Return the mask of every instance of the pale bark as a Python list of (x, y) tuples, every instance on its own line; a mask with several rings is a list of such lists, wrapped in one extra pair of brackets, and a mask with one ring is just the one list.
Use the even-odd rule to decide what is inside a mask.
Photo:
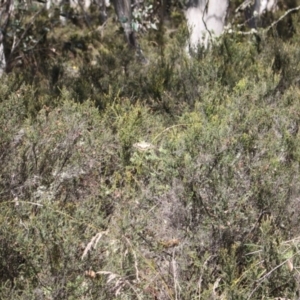
[(187, 24), (190, 32), (189, 46), (189, 50), (195, 51), (199, 45), (207, 48), (211, 40), (215, 37), (219, 36), (223, 31), (225, 23), (229, 1), (227, 0), (195, 0), (190, 2), (188, 9), (184, 12), (187, 20)]
[(277, 4), (277, 0), (256, 0), (254, 6), (254, 10), (259, 14), (257, 15), (262, 15), (264, 12), (269, 11), (274, 11), (276, 8)]
[(7, 60), (5, 55), (4, 42), (4, 36), (12, 14), (13, 14), (14, 8), (14, 1), (12, 0), (0, 0), (0, 78), (6, 70), (7, 66)]
[(4, 53), (3, 39), (3, 35), (1, 31), (0, 32), (0, 77), (2, 76), (6, 69), (6, 61)]
[[(229, 0), (190, 0), (188, 7), (185, 13), (190, 34), (188, 52), (196, 51), (199, 46), (207, 48), (212, 40), (222, 34), (224, 29), (229, 4)], [(239, 7), (244, 7), (248, 24), (251, 28), (255, 28), (259, 26), (261, 16), (267, 11), (275, 11), (277, 8), (277, 4), (278, 0), (247, 0)]]
[(247, 9), (246, 12), (246, 18), (248, 21), (248, 25), (252, 28), (256, 28), (262, 25), (260, 23), (262, 15), (267, 12), (272, 12), (276, 11), (277, 7), (277, 0), (255, 0), (254, 4)]
[(131, 0), (112, 0), (116, 13), (121, 24), (123, 28), (128, 42), (132, 47), (136, 48), (136, 43), (135, 36), (134, 32), (132, 28), (132, 15), (131, 4)]

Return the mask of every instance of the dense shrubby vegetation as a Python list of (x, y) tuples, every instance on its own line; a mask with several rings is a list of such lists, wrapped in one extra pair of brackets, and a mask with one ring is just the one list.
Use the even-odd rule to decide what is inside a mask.
[(208, 52), (200, 51), (194, 58), (188, 58), (184, 52), (186, 29), (182, 24), (175, 32), (168, 27), (162, 32), (149, 32), (139, 40), (151, 63), (143, 66), (124, 45), (122, 34), (116, 33), (116, 24), (110, 20), (102, 34), (84, 29), (60, 28), (46, 40), (58, 43), (56, 48), (47, 48), (46, 44), (24, 56), (28, 64), (3, 77), (0, 84), (0, 160), (1, 164), (0, 199), (0, 299), (298, 299), (300, 295), (300, 220), (298, 214), (300, 210), (299, 186), (300, 138), (298, 131), (300, 112), (300, 47), (300, 29), (298, 15), (293, 15), (293, 33), (289, 39), (279, 37), (276, 30), (254, 36), (226, 35)]

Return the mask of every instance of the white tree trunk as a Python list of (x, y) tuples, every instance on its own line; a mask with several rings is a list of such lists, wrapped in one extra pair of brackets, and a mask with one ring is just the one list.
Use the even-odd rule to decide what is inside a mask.
[(211, 39), (218, 36), (222, 34), (224, 28), (225, 22), (229, 1), (227, 0), (195, 0), (185, 12), (186, 17), (188, 26), (190, 33), (189, 46), (189, 50), (195, 51), (199, 45), (207, 48)]
[(0, 77), (2, 76), (6, 69), (6, 61), (4, 53), (3, 38), (3, 36), (0, 30)]
[(247, 8), (245, 12), (246, 19), (248, 24), (251, 28), (256, 28), (260, 26), (261, 15), (262, 16), (266, 11), (272, 12), (276, 11), (277, 7), (277, 4), (278, 0), (255, 0), (253, 5)]
[(262, 15), (264, 12), (269, 11), (274, 11), (276, 8), (277, 4), (277, 0), (256, 0), (254, 5), (254, 9), (257, 13), (258, 15)]
[(12, 0), (0, 0), (0, 77), (5, 73), (7, 65), (7, 63), (4, 51), (4, 39), (3, 34), (6, 30), (10, 20), (10, 16), (13, 14), (14, 10), (14, 1)]
[[(224, 27), (229, 4), (229, 0), (190, 0), (189, 6), (185, 13), (190, 34), (188, 51), (197, 51), (198, 45), (207, 48), (214, 37), (217, 37), (222, 34)], [(249, 8), (247, 17), (249, 26), (253, 28), (257, 27), (260, 20), (260, 16), (267, 11), (276, 11), (278, 0), (255, 0), (252, 6)], [(247, 0), (244, 3), (247, 7), (251, 2)]]

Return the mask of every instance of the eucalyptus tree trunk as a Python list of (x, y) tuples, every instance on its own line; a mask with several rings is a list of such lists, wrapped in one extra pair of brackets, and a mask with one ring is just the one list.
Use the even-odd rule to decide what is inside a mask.
[(276, 8), (278, 0), (256, 0), (255, 3), (255, 11), (257, 11), (259, 15), (263, 14), (266, 11), (274, 11)]
[(198, 46), (202, 46), (207, 48), (211, 39), (220, 35), (223, 31), (229, 3), (229, 0), (190, 0), (188, 4), (188, 8), (185, 12), (188, 27), (190, 32), (189, 45), (189, 50), (193, 51), (197, 50)]
[(131, 0), (112, 0), (116, 13), (125, 33), (128, 44), (134, 48), (138, 47), (137, 46), (137, 45), (134, 32), (132, 28), (132, 15), (131, 4)]
[[(189, 43), (189, 51), (195, 51), (200, 46), (207, 48), (210, 42), (216, 37), (222, 34), (225, 24), (229, 4), (230, 0), (189, 0), (188, 7), (185, 12), (188, 27), (190, 32)], [(260, 27), (260, 20), (262, 15), (267, 11), (271, 12), (276, 10), (278, 0), (245, 0), (243, 4), (239, 7), (244, 7), (245, 11), (245, 15), (248, 25), (252, 28)]]
[(3, 39), (3, 35), (1, 31), (0, 32), (0, 77), (2, 76), (6, 69), (6, 61), (4, 51)]
[(5, 52), (5, 36), (7, 28), (14, 10), (14, 0), (0, 0), (0, 75), (1, 77), (6, 70), (7, 66), (7, 60)]
[(127, 42), (131, 48), (135, 51), (136, 56), (140, 62), (144, 64), (148, 64), (148, 60), (144, 55), (136, 39), (135, 33), (132, 26), (132, 15), (131, 0), (112, 0), (113, 6), (114, 4), (115, 11), (122, 26), (124, 30)]
[(245, 16), (247, 21), (248, 19), (248, 25), (252, 28), (256, 28), (260, 26), (261, 26), (261, 17), (264, 13), (268, 11), (269, 12), (275, 11), (277, 7), (277, 0), (255, 0), (253, 4), (250, 3), (246, 10), (245, 11)]

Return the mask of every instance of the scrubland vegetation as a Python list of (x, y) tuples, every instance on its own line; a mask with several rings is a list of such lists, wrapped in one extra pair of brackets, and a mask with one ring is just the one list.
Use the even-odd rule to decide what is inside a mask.
[(295, 14), (283, 20), (284, 35), (277, 27), (251, 35), (226, 34), (208, 51), (201, 50), (191, 58), (184, 53), (187, 32), (179, 12), (175, 12), (171, 21), (157, 31), (149, 31), (138, 38), (149, 64), (145, 65), (128, 49), (116, 23), (110, 18), (105, 28), (90, 29), (84, 25), (57, 26), (30, 51), (22, 51), (22, 65), (14, 65), (11, 73), (2, 77), (0, 84), (0, 160), (1, 164), (0, 199), (0, 299), (188, 299), (298, 299), (300, 295), (300, 136), (298, 131), (300, 112), (300, 32), (299, 15)]

